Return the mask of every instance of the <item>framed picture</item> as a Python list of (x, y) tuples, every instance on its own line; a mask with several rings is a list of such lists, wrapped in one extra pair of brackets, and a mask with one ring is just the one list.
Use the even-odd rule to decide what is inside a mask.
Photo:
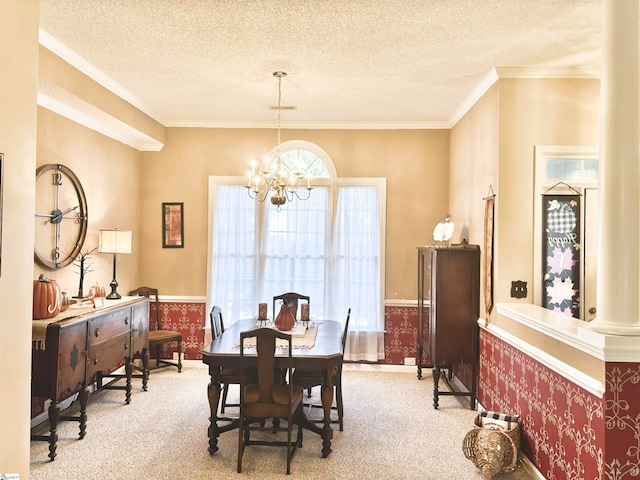
[(183, 203), (163, 203), (162, 206), (163, 230), (163, 248), (184, 248), (184, 226)]

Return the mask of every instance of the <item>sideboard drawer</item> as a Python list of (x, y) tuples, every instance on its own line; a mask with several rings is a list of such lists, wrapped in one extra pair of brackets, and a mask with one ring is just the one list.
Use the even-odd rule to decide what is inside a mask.
[(97, 317), (89, 321), (89, 344), (92, 345), (103, 341), (124, 332), (129, 332), (131, 328), (131, 308), (126, 308)]
[(95, 344), (90, 347), (88, 357), (88, 377), (92, 378), (95, 373), (99, 371), (106, 372), (116, 366), (126, 357), (130, 356), (130, 331), (125, 331), (119, 335), (111, 338), (107, 341)]

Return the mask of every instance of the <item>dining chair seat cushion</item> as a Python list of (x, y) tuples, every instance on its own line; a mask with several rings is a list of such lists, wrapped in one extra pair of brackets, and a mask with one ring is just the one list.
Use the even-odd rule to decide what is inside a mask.
[[(290, 389), (290, 385), (275, 385), (272, 391), (273, 401), (279, 405), (288, 406), (289, 401)], [(245, 386), (244, 397), (245, 405), (260, 403), (260, 392), (258, 384), (249, 384)], [(301, 402), (302, 398), (303, 387), (298, 385), (293, 385), (293, 397), (296, 402)]]
[(182, 335), (173, 331), (163, 330), (154, 330), (149, 332), (149, 341), (155, 341), (161, 343), (175, 339), (179, 337), (182, 338)]

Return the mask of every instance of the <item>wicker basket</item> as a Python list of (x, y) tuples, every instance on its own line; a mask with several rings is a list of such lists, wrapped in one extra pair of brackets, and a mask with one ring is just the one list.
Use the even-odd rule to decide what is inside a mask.
[(499, 431), (481, 427), (480, 415), (477, 415), (474, 421), (476, 428), (468, 432), (463, 439), (462, 448), (465, 457), (473, 462), (476, 467), (483, 471), (483, 480), (489, 480), (497, 473), (510, 471), (514, 469), (517, 462), (520, 445), (520, 425), (517, 421), (511, 429)]

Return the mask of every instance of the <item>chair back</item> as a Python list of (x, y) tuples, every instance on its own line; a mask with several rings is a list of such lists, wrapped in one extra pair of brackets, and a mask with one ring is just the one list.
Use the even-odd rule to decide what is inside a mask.
[(346, 339), (347, 341), (349, 323), (350, 319), (351, 309), (349, 307), (347, 316), (345, 322), (342, 336), (341, 340), (342, 348), (342, 352), (344, 355), (346, 344)]
[[(255, 337), (256, 341), (258, 386), (259, 396), (256, 402), (263, 403), (275, 403), (273, 394), (274, 386), (278, 384), (274, 381), (275, 377), (276, 339), (283, 339), (288, 342), (287, 378), (291, 378), (293, 372), (292, 345), (292, 336), (272, 328), (264, 327), (240, 333), (240, 339), (240, 403), (243, 404), (245, 400), (245, 391), (244, 387), (248, 382), (249, 378), (247, 370), (246, 357), (248, 356), (245, 352), (244, 347), (246, 339)], [(289, 403), (291, 403), (293, 392), (293, 385), (289, 382), (290, 390)]]
[(162, 330), (161, 321), (161, 317), (159, 305), (158, 290), (157, 288), (143, 286), (133, 290), (129, 291), (129, 296), (143, 296), (149, 298), (154, 302), (157, 330)]
[(209, 314), (211, 331), (213, 339), (218, 338), (225, 331), (221, 308), (217, 306), (213, 306), (213, 307)]
[(310, 302), (310, 297), (305, 295), (300, 294), (295, 292), (288, 292), (283, 294), (279, 295), (273, 297), (273, 301), (272, 310), (274, 317), (274, 321), (276, 314), (276, 303), (279, 299), (281, 301), (285, 301), (291, 306), (291, 310), (294, 316), (295, 320), (298, 320), (298, 303), (305, 300), (308, 305)]

